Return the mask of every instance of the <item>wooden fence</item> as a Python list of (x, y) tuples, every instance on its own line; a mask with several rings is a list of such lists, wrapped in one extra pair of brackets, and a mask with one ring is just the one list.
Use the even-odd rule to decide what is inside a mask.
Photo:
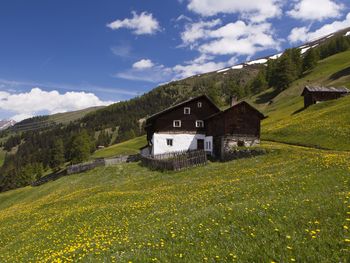
[(193, 151), (187, 151), (167, 153), (163, 154), (146, 157), (144, 156), (141, 157), (141, 161), (143, 165), (155, 170), (162, 170), (160, 171), (168, 170), (172, 170), (177, 171), (185, 169), (191, 167), (206, 165), (207, 163), (207, 153), (203, 150), (195, 150)]
[(94, 160), (94, 161), (84, 163), (73, 165), (67, 167), (67, 174), (72, 174), (79, 173), (94, 169), (94, 168), (104, 166), (111, 166), (116, 165), (122, 163), (132, 162), (136, 162), (140, 159), (139, 155), (130, 155), (126, 156), (121, 156), (113, 158), (108, 158), (104, 159), (104, 158)]

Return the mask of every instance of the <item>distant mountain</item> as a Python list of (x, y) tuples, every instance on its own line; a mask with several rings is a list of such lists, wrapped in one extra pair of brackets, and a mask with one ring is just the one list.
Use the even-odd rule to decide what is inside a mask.
[(12, 120), (0, 120), (0, 130), (3, 130), (16, 124), (16, 121)]

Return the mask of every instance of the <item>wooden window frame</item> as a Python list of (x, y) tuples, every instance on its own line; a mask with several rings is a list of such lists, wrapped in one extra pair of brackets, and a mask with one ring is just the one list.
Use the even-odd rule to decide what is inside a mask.
[[(196, 128), (204, 128), (204, 121), (202, 120), (196, 120), (195, 123)], [(200, 122), (200, 126), (199, 124)]]
[[(173, 127), (176, 128), (181, 128), (182, 122), (181, 124), (181, 120), (174, 120), (173, 123)], [(179, 124), (177, 127), (176, 122), (179, 122)]]
[[(189, 107), (184, 107), (184, 114), (186, 115), (190, 115), (191, 113), (191, 108)], [(188, 114), (187, 112), (188, 109)]]
[(197, 105), (198, 108), (202, 108), (202, 102), (198, 102)]

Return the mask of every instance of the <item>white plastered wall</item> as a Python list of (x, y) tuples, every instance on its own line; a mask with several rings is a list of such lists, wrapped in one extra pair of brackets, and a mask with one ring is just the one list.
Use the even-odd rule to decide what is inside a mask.
[[(197, 148), (197, 140), (199, 139), (206, 140), (206, 136), (203, 134), (168, 134), (154, 133), (153, 138), (152, 140), (153, 144), (152, 154), (154, 155), (166, 153), (173, 152), (188, 150), (196, 150)], [(172, 139), (173, 141), (173, 146), (168, 146), (167, 143), (167, 139)]]

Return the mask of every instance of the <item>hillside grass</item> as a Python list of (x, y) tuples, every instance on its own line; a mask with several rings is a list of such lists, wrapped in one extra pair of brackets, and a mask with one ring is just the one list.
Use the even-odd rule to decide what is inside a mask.
[(99, 150), (95, 151), (95, 152), (92, 156), (92, 158), (104, 158), (116, 156), (121, 155), (125, 155), (136, 154), (140, 152), (140, 148), (146, 145), (147, 141), (146, 140), (146, 136), (140, 136), (142, 137), (137, 137), (128, 141), (124, 142)]
[(207, 166), (176, 173), (172, 172), (165, 173), (150, 171), (136, 163), (96, 169), (87, 173), (69, 176), (36, 188), (28, 187), (0, 194), (0, 262), (182, 262), (218, 262), (222, 261), (253, 262), (346, 262), (349, 255), (349, 197), (350, 154), (274, 144), (264, 146), (273, 149), (272, 153), (254, 158), (223, 163), (211, 163)]
[(330, 101), (314, 105), (300, 112), (277, 122), (271, 122), (263, 126), (262, 138), (266, 140), (270, 140), (297, 144), (330, 149), (345, 150), (350, 150), (350, 96), (341, 99)]
[[(303, 98), (301, 95), (303, 89), (306, 85), (341, 86), (345, 86), (350, 87), (350, 73), (346, 70), (350, 68), (350, 51), (346, 51), (332, 56), (319, 62), (316, 68), (304, 77), (294, 82), (291, 87), (271, 99), (273, 103), (260, 103), (261, 98), (267, 97), (273, 91), (269, 90), (259, 95), (252, 97), (249, 101), (262, 111), (269, 117), (262, 122), (262, 139), (270, 140), (331, 149), (350, 150), (350, 125), (349, 120), (350, 112), (349, 98), (327, 102), (312, 106), (305, 110), (303, 109), (304, 105)], [(330, 79), (333, 75), (340, 72), (348, 72), (338, 79)]]
[(62, 113), (59, 113), (47, 116), (50, 118), (47, 120), (58, 123), (67, 124), (74, 121), (82, 118), (87, 115), (87, 114), (92, 113), (100, 109), (104, 108), (104, 106), (99, 106), (95, 107), (92, 107), (80, 110)]

